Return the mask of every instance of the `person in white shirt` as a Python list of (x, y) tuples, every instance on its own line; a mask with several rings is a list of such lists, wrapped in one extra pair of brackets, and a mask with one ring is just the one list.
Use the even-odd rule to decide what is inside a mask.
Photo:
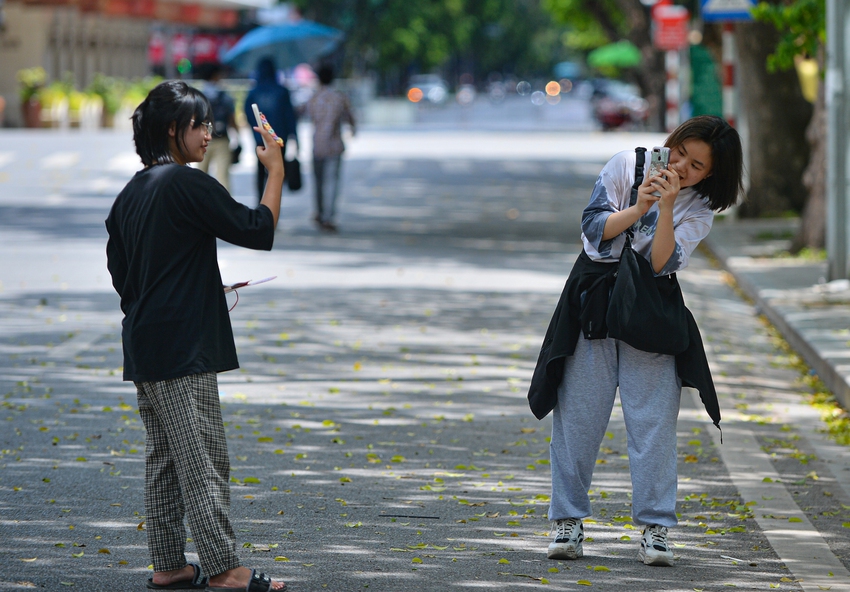
[[(597, 455), (609, 421), (618, 387), (628, 435), (628, 451), (632, 482), (632, 521), (644, 529), (638, 559), (648, 565), (672, 565), (673, 554), (667, 541), (667, 529), (677, 524), (676, 507), (677, 479), (676, 429), (684, 372), (677, 364), (677, 356), (642, 351), (606, 334), (589, 336), (576, 330), (559, 343), (556, 355), (541, 351), (544, 372), (536, 371), (528, 397), (538, 417), (542, 409), (535, 409), (536, 395), (556, 390), (557, 400), (541, 412), (554, 411), (551, 447), (552, 494), (548, 517), (554, 524), (554, 537), (546, 555), (552, 559), (575, 559), (583, 555), (584, 532), (582, 519), (592, 514), (588, 492)], [(637, 178), (635, 150), (617, 153), (602, 169), (581, 220), (584, 251), (577, 262), (585, 276), (603, 275), (619, 261), (627, 230), (633, 230), (633, 248), (649, 262), (657, 277), (684, 270), (694, 249), (710, 230), (714, 213), (733, 206), (742, 190), (742, 149), (738, 133), (723, 119), (709, 115), (691, 118), (673, 131), (664, 144), (670, 148), (669, 165), (657, 175), (649, 175), (647, 161), (634, 205), (630, 205), (631, 192)], [(588, 302), (590, 290), (581, 285), (559, 314), (574, 319), (598, 302)], [(560, 385), (554, 385), (544, 368), (562, 370)], [(579, 276), (575, 267), (567, 286)], [(609, 290), (595, 290), (605, 300)]]

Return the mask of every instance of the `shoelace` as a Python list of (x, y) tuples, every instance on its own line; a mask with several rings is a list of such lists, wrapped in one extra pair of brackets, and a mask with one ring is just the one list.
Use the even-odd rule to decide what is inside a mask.
[(667, 547), (666, 533), (664, 530), (658, 529), (654, 529), (649, 529), (652, 545), (653, 547), (657, 544), (665, 549), (666, 551)]
[(573, 530), (578, 527), (579, 521), (576, 519), (566, 519), (568, 520), (561, 521), (557, 523), (557, 538), (572, 539)]

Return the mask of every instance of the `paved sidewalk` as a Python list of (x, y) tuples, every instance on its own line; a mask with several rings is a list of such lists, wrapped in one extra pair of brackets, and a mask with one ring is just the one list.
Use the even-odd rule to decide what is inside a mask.
[(756, 304), (758, 308), (781, 332), (783, 336), (814, 370), (845, 408), (850, 409), (850, 282), (843, 280), (826, 283), (827, 267), (825, 261), (815, 261), (785, 256), (797, 224), (797, 220), (718, 220), (705, 244), (734, 277), (739, 286)]
[[(680, 526), (671, 532), (678, 564), (672, 569), (646, 567), (635, 561), (639, 536), (630, 519), (630, 480), (623, 420), (618, 406), (597, 463), (583, 560), (547, 561), (550, 418), (538, 423), (528, 411), (525, 394), (545, 327), (578, 249), (577, 222), (601, 163), (574, 156), (547, 160), (533, 137), (495, 135), (485, 138), (504, 153), (460, 160), (430, 149), (420, 155), (379, 148), (389, 136), (363, 134), (364, 154), (346, 162), (346, 191), (340, 235), (319, 234), (310, 226), (310, 190), (286, 197), (281, 230), (272, 253), (254, 253), (222, 246), (219, 256), (225, 282), (279, 275), (275, 281), (243, 291), (232, 316), (242, 370), (221, 375), (220, 388), (233, 467), (233, 517), (243, 562), (287, 581), (292, 591), (598, 590), (850, 590), (848, 455), (818, 434), (819, 418), (805, 402), (805, 387), (751, 304), (734, 291), (711, 259), (699, 252), (681, 278), (687, 300), (703, 331), (723, 410), (723, 443), (692, 391), (685, 390), (679, 422)], [(23, 159), (0, 174), (0, 365), (0, 589), (140, 591), (149, 574), (142, 497), (144, 438), (131, 385), (121, 382), (120, 314), (103, 267), (103, 219), (126, 170), (105, 158), (79, 159), (82, 175), (73, 162), (77, 138), (56, 155), (29, 135), (33, 152), (52, 160)], [(786, 231), (717, 224), (708, 242), (730, 267), (749, 261), (749, 273), (759, 279), (776, 260), (739, 259), (763, 244), (780, 246)], [(600, 156), (632, 138), (588, 137)], [(90, 151), (111, 151), (124, 160), (123, 148), (106, 136), (93, 138)], [(414, 147), (422, 137), (398, 135), (398, 141)]]
[[(771, 514), (754, 512), (757, 521), (773, 547), (782, 555), (818, 558), (813, 564), (791, 567), (804, 589), (849, 589), (847, 569), (840, 568), (844, 582), (829, 582), (838, 572), (824, 570), (826, 564), (838, 565), (829, 555), (833, 553), (847, 566), (846, 518), (841, 521), (842, 530), (825, 528), (822, 522), (814, 522), (835, 512), (848, 516), (846, 504), (830, 500), (833, 491), (822, 491), (820, 500), (809, 492), (792, 491), (784, 485), (767, 497), (766, 490), (773, 487), (767, 474), (760, 485), (758, 479), (768, 467), (751, 450), (751, 444), (758, 442), (768, 452), (775, 468), (783, 465), (776, 459), (789, 454), (805, 464), (814, 459), (828, 472), (805, 472), (801, 465), (798, 479), (789, 481), (795, 485), (815, 484), (825, 476), (845, 495), (850, 494), (850, 462), (846, 447), (838, 446), (823, 434), (824, 425), (817, 412), (798, 395), (784, 396), (776, 392), (766, 397), (753, 397), (746, 393), (737, 394), (738, 404), (721, 403), (725, 413), (725, 431), (741, 438), (720, 447), (725, 464), (743, 497), (771, 499), (767, 506), (778, 504), (787, 510), (797, 504), (807, 514), (794, 524), (807, 531), (795, 533), (785, 525), (778, 525)], [(847, 367), (844, 362), (850, 350), (850, 288), (845, 281), (826, 283), (826, 264), (822, 261), (788, 257), (787, 251), (799, 221), (793, 220), (741, 220), (719, 217), (703, 246), (733, 278), (736, 285), (753, 302), (753, 312), (763, 315), (845, 407), (850, 403)], [(750, 358), (751, 382), (765, 393), (776, 387), (769, 377), (772, 370)], [(766, 423), (780, 423), (794, 436), (776, 438), (762, 433)], [(808, 502), (831, 508), (817, 515), (798, 502), (804, 494)], [(750, 433), (740, 433), (742, 422), (761, 424)], [(714, 369), (715, 379), (722, 390), (726, 375)], [(770, 364), (788, 366), (789, 362), (778, 355)], [(797, 375), (794, 390), (800, 389), (803, 376)], [(810, 456), (800, 452), (801, 441), (810, 451)], [(710, 348), (716, 362), (717, 345), (712, 343)], [(803, 552), (800, 546), (803, 541), (812, 547)], [(730, 417), (730, 407), (741, 412)], [(774, 481), (789, 483), (787, 478)], [(762, 501), (756, 507), (766, 507)]]

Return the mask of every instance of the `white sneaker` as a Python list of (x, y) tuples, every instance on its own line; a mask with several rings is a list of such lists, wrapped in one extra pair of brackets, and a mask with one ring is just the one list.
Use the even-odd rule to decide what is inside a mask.
[(659, 525), (650, 525), (644, 527), (640, 550), (638, 556), (639, 560), (646, 565), (655, 566), (673, 566), (673, 552), (670, 550), (667, 539), (667, 528)]
[(554, 533), (554, 541), (548, 546), (547, 557), (550, 559), (576, 559), (583, 556), (582, 543), (584, 539), (583, 524), (581, 519), (573, 518), (569, 518), (555, 521), (553, 529)]

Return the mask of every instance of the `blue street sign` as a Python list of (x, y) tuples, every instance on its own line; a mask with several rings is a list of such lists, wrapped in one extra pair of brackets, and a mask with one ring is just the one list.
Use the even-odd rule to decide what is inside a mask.
[(747, 21), (752, 20), (751, 9), (757, 4), (757, 0), (700, 0), (702, 18), (704, 22), (733, 21)]

